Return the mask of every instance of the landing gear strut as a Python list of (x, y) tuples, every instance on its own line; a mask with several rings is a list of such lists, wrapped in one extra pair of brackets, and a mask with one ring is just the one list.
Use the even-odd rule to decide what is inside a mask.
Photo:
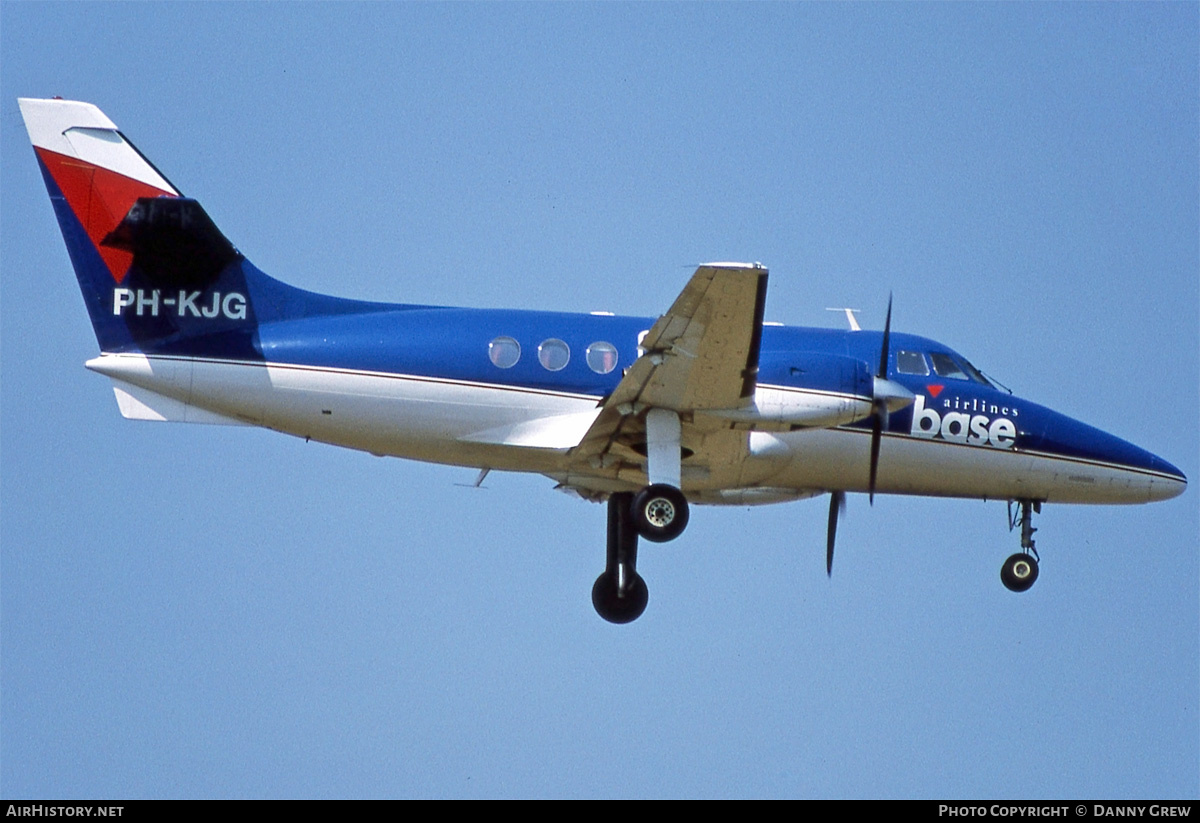
[(681, 426), (678, 414), (671, 410), (655, 408), (646, 412), (647, 450), (647, 473), (650, 483), (633, 498), (632, 509), (633, 525), (641, 536), (653, 542), (665, 542), (675, 539), (685, 530), (689, 517), (688, 503), (681, 489)]
[(1034, 544), (1033, 533), (1037, 530), (1032, 525), (1032, 513), (1040, 513), (1041, 502), (1032, 500), (1019, 500), (1017, 514), (1012, 512), (1012, 501), (1009, 505), (1009, 517), (1010, 531), (1020, 525), (1022, 552), (1010, 556), (1004, 563), (1001, 570), (1001, 579), (1006, 588), (1014, 592), (1023, 592), (1029, 589), (1037, 579), (1039, 572), (1039, 558)]
[(648, 590), (644, 581), (636, 572), (638, 533), (633, 523), (632, 494), (627, 491), (611, 494), (608, 503), (608, 520), (606, 570), (597, 578), (592, 591), (593, 604), (599, 616), (610, 623), (623, 624), (635, 620), (643, 613), (648, 602)]

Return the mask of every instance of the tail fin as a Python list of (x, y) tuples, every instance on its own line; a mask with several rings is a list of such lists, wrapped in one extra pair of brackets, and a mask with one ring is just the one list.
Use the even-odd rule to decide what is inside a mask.
[(259, 322), (310, 315), (377, 310), (382, 306), (318, 295), (275, 281), (251, 265), (221, 233), (196, 201), (188, 199), (123, 136), (112, 121), (93, 105), (76, 101), (20, 99), (19, 104), (102, 352), (137, 351), (258, 358), (256, 332)]
[(195, 201), (183, 198), (177, 188), (120, 133), (115, 124), (94, 105), (75, 101), (24, 99), (18, 101), (100, 346), (103, 351), (142, 350), (158, 342), (186, 337), (191, 330), (210, 334), (249, 318), (244, 282), (231, 283), (235, 288), (215, 288), (228, 267), (242, 258)]
[(104, 237), (114, 230), (139, 197), (181, 196), (179, 191), (121, 135), (116, 126), (95, 105), (63, 100), (19, 99), (19, 105), (52, 197), (72, 213), (86, 238), (98, 253), (109, 275), (119, 284), (125, 277), (133, 257), (125, 250), (101, 247)]

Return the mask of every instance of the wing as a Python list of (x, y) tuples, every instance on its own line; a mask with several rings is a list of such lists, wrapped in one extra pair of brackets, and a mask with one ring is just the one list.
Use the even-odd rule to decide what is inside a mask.
[(716, 263), (699, 267), (668, 312), (659, 318), (641, 341), (641, 354), (603, 405), (602, 411), (570, 455), (576, 463), (585, 462), (591, 469), (606, 468), (622, 461), (620, 455), (611, 453), (619, 438), (634, 441), (645, 426), (638, 417), (646, 408), (667, 408), (686, 416), (695, 411), (743, 408), (751, 403), (756, 386), (768, 271), (757, 264)]
[(682, 411), (741, 408), (750, 402), (756, 386), (768, 271), (759, 265), (721, 263), (700, 266), (668, 312), (659, 318), (640, 343), (643, 355), (633, 364), (605, 405), (614, 407), (626, 403)]

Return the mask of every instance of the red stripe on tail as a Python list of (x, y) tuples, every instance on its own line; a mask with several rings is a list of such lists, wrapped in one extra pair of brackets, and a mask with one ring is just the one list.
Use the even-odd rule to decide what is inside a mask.
[(123, 250), (102, 246), (101, 241), (116, 228), (139, 197), (174, 196), (153, 186), (72, 157), (37, 147), (36, 152), (65, 197), (70, 208), (79, 220), (117, 283), (122, 283), (132, 261), (132, 254)]

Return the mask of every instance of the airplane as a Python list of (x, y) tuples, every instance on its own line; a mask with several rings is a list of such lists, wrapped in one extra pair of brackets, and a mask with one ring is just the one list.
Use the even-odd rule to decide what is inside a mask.
[(110, 378), (121, 414), (130, 419), (257, 426), (369, 453), (480, 469), (477, 486), (490, 471), (538, 472), (584, 500), (607, 503), (606, 563), (592, 590), (593, 607), (605, 621), (628, 624), (645, 612), (649, 590), (636, 568), (639, 539), (665, 543), (684, 533), (691, 504), (754, 505), (830, 495), (825, 564), (831, 575), (837, 525), (849, 493), (913, 495), (1008, 500), (1010, 530), (1020, 528), (1020, 550), (1002, 563), (1001, 580), (1010, 591), (1027, 591), (1040, 574), (1032, 519), (1045, 503), (1134, 504), (1168, 499), (1184, 493), (1187, 478), (1172, 464), (1130, 443), (1010, 393), (949, 347), (925, 337), (891, 332), (891, 299), (882, 333), (861, 330), (849, 309), (850, 331), (764, 323), (768, 270), (758, 263), (717, 262), (699, 266), (668, 310), (658, 318), (383, 303), (340, 298), (298, 289), (263, 274), (226, 238), (196, 200), (185, 196), (94, 105), (65, 99), (20, 99), (19, 104), (101, 351), (85, 367)]

